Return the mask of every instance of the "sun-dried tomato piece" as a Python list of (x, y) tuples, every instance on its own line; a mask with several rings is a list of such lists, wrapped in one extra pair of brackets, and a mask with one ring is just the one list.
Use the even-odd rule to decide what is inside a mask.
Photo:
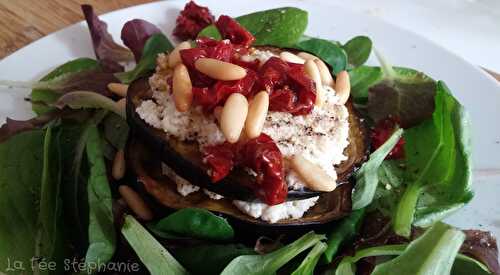
[[(391, 136), (396, 128), (398, 124), (397, 119), (391, 118), (387, 118), (387, 119), (379, 121), (375, 127), (372, 130), (370, 134), (371, 138), (371, 142), (373, 150), (375, 150), (384, 144)], [(404, 149), (405, 141), (402, 136), (400, 139), (392, 150), (385, 159), (401, 159), (405, 157), (405, 153)]]
[(267, 134), (262, 134), (258, 137), (250, 140), (243, 144), (231, 144), (227, 142), (218, 145), (208, 146), (203, 149), (204, 158), (204, 162), (208, 165), (211, 178), (214, 183), (228, 175), (234, 166), (241, 166), (250, 168), (257, 173), (256, 179), (256, 183), (253, 187), (256, 195), (267, 204), (272, 205), (283, 203), (286, 199), (288, 190), (284, 178), (283, 156), (274, 141)]
[(236, 156), (237, 150), (235, 145), (227, 142), (220, 145), (207, 146), (203, 148), (203, 162), (209, 166), (209, 174), (213, 183), (217, 182), (227, 176), (235, 165)]
[(234, 53), (234, 48), (232, 44), (227, 40), (223, 40), (221, 41), (209, 38), (203, 37), (196, 40), (198, 47), (206, 51), (208, 57), (217, 59), (226, 62), (230, 62)]
[(256, 195), (269, 205), (273, 205), (283, 203), (287, 196), (288, 189), (284, 179), (283, 157), (275, 142), (267, 134), (262, 134), (258, 137), (247, 141), (240, 150), (238, 155), (242, 158), (242, 165), (250, 168), (257, 173), (256, 179), (257, 183), (255, 190)]
[(179, 15), (176, 20), (176, 26), (174, 29), (173, 34), (177, 37), (183, 40), (194, 39), (202, 29), (214, 22), (214, 17), (211, 13), (207, 7), (199, 6), (193, 1), (188, 2), (184, 8)]
[(194, 64), (196, 60), (202, 57), (207, 57), (207, 53), (206, 50), (199, 48), (190, 48), (192, 49), (187, 49), (179, 51), (181, 58), (182, 62), (188, 69), (190, 77), (193, 87), (208, 87), (212, 85), (216, 82), (208, 76), (196, 70)]
[(221, 35), (223, 39), (229, 39), (233, 44), (240, 45), (248, 47), (255, 41), (255, 37), (235, 20), (227, 15), (221, 15), (218, 19), (215, 24)]

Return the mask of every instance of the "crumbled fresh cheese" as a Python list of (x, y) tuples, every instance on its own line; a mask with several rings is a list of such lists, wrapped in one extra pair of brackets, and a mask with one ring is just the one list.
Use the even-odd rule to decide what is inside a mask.
[(260, 64), (264, 64), (267, 60), (274, 56), (278, 56), (277, 55), (267, 50), (262, 51), (262, 50), (255, 49), (251, 54), (244, 55), (240, 57), (241, 60), (247, 62), (252, 62), (256, 60), (260, 60)]
[(249, 202), (236, 200), (232, 202), (238, 209), (244, 213), (257, 219), (258, 218), (271, 223), (276, 223), (277, 221), (290, 218), (291, 219), (297, 219), (302, 217), (306, 211), (316, 204), (319, 197), (312, 197), (312, 198), (301, 200), (288, 201), (281, 204), (270, 206), (264, 203), (254, 202)]
[(176, 174), (175, 171), (164, 163), (162, 163), (162, 173), (174, 181), (177, 186), (177, 192), (183, 196), (186, 196), (192, 193), (197, 192), (200, 188), (199, 186), (193, 185), (185, 179)]
[(203, 192), (211, 199), (215, 200), (219, 200), (224, 198), (224, 196), (218, 194), (210, 191), (206, 189), (203, 189)]
[[(348, 120), (348, 112), (345, 106), (337, 104), (338, 100), (333, 89), (325, 92), (325, 104), (320, 108), (316, 106), (310, 114), (303, 116), (293, 116), (292, 114), (284, 112), (270, 112), (267, 117), (264, 125), (263, 132), (269, 135), (276, 143), (284, 157), (288, 158), (294, 155), (299, 154), (310, 161), (320, 166), (327, 174), (336, 179), (337, 177), (334, 166), (347, 158), (343, 153), (348, 144), (348, 135), (349, 129)], [(296, 175), (287, 175), (287, 183), (295, 189), (300, 189), (302, 186), (300, 178)], [(286, 174), (290, 174), (289, 170)]]
[(221, 143), (225, 141), (224, 135), (220, 130), (215, 121), (215, 116), (204, 114), (200, 108), (192, 108), (186, 112), (178, 112), (172, 97), (170, 93), (163, 91), (153, 91), (153, 100), (149, 100), (143, 101), (136, 111), (144, 121), (156, 128), (162, 129), (168, 134), (181, 140), (197, 141), (201, 147)]

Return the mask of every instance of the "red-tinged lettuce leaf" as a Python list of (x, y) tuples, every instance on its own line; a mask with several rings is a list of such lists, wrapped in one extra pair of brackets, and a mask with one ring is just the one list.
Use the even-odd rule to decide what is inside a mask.
[(489, 232), (477, 230), (465, 230), (464, 232), (466, 235), (466, 239), (460, 250), (462, 253), (480, 261), (480, 262), (484, 263), (493, 274), (500, 274), (500, 267), (498, 259), (498, 249), (496, 240), (494, 236)]
[(36, 129), (42, 128), (49, 123), (49, 122), (59, 118), (70, 118), (75, 120), (73, 121), (80, 121), (85, 119), (89, 116), (87, 112), (81, 112), (56, 110), (54, 111), (48, 112), (31, 119), (26, 120), (24, 121), (7, 118), (5, 123), (0, 127), (0, 143), (4, 142), (11, 137), (19, 133)]
[(393, 79), (386, 80), (372, 87), (368, 91), (368, 112), (371, 118), (376, 122), (391, 117), (398, 119), (402, 127), (406, 128), (411, 127), (431, 117), (434, 110), (434, 101), (436, 85), (435, 81), (428, 77), (424, 74), (411, 69), (401, 68), (395, 69), (396, 77)]
[(88, 25), (94, 49), (97, 59), (102, 60), (108, 60), (116, 62), (125, 61), (130, 61), (133, 57), (131, 51), (124, 47), (116, 43), (113, 39), (111, 35), (107, 30), (107, 25), (104, 21), (100, 20), (94, 12), (92, 5), (82, 5), (81, 7)]
[(99, 94), (94, 92), (86, 91), (76, 91), (65, 94), (59, 98), (55, 105), (57, 108), (62, 109), (67, 106), (73, 109), (94, 108), (98, 108), (103, 109), (114, 112), (124, 118), (126, 117), (125, 112), (125, 108), (120, 106), (119, 104), (108, 97)]
[(131, 50), (134, 55), (136, 63), (137, 61), (138, 63), (142, 56), (144, 46), (146, 42), (152, 35), (157, 33), (161, 33), (161, 30), (153, 24), (147, 21), (140, 19), (134, 19), (125, 23), (122, 29), (121, 34), (121, 38), (124, 44)]
[(107, 96), (111, 96), (111, 95), (107, 88), (107, 85), (112, 82), (119, 82), (119, 80), (111, 73), (104, 72), (100, 70), (85, 70), (72, 73), (68, 73), (46, 81), (41, 81), (31, 84), (31, 88), (36, 89), (47, 89), (59, 94), (63, 94), (77, 90), (83, 90), (92, 91)]

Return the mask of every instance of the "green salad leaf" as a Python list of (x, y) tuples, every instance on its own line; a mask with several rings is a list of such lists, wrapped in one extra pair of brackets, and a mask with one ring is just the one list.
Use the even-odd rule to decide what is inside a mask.
[(436, 223), (421, 236), (409, 244), (403, 253), (399, 256), (391, 260), (376, 266), (373, 275), (392, 274), (417, 274), (436, 275), (449, 274), (458, 252), (465, 238), (465, 234), (459, 230), (455, 229), (450, 226), (443, 223)]
[(91, 126), (88, 131), (88, 137), (86, 145), (86, 153), (90, 168), (90, 173), (87, 188), (89, 208), (89, 225), (88, 229), (89, 241), (89, 246), (86, 254), (85, 261), (90, 272), (95, 271), (91, 267), (108, 262), (114, 254), (116, 244), (116, 240), (114, 222), (112, 210), (112, 198), (107, 176), (101, 144), (100, 136), (96, 126)]
[(363, 208), (369, 205), (373, 200), (379, 182), (378, 175), (378, 170), (385, 158), (391, 151), (400, 139), (403, 133), (403, 129), (397, 129), (385, 143), (370, 155), (369, 160), (363, 164), (359, 170), (355, 173), (356, 183), (355, 188), (352, 194), (352, 207), (354, 210)]
[[(491, 274), (487, 267), (482, 263), (474, 259), (462, 254), (457, 254), (459, 248), (463, 241), (464, 236), (462, 232), (442, 223), (438, 223), (429, 229), (421, 236), (409, 244), (385, 245), (366, 248), (358, 251), (352, 256), (347, 256), (343, 258), (335, 270), (330, 270), (325, 274), (346, 275), (354, 275), (356, 271), (355, 263), (361, 259), (367, 257), (383, 257), (399, 256), (378, 265), (375, 269), (373, 274), (450, 274), (449, 269), (451, 268), (451, 275), (470, 274), (475, 274), (480, 275)], [(469, 273), (464, 272), (474, 271)]]
[[(308, 23), (308, 15), (306, 11), (292, 7), (284, 7), (282, 8), (272, 9), (248, 14), (234, 18), (253, 35), (257, 39), (252, 45), (270, 45), (278, 47), (291, 47), (300, 39), (306, 28)], [(211, 37), (217, 39), (221, 39), (221, 37), (214, 25), (210, 25), (201, 31), (198, 35), (200, 37)]]
[(366, 104), (368, 101), (368, 90), (373, 86), (382, 81), (384, 75), (381, 68), (377, 67), (367, 66), (363, 65), (355, 68), (349, 71), (351, 86), (351, 96), (356, 103), (361, 104)]
[(294, 275), (308, 275), (313, 274), (315, 267), (324, 251), (326, 250), (327, 246), (326, 244), (322, 242), (318, 242), (310, 251), (305, 258), (301, 263), (297, 269), (291, 274)]
[(331, 263), (341, 247), (343, 245), (347, 243), (353, 239), (359, 230), (361, 226), (363, 219), (365, 215), (365, 208), (362, 209), (354, 210), (349, 216), (344, 218), (337, 224), (333, 228), (330, 232), (327, 237), (327, 247), (323, 255), (323, 263), (327, 264)]
[(115, 76), (123, 83), (128, 84), (154, 70), (156, 66), (156, 59), (158, 54), (173, 50), (173, 46), (166, 36), (160, 33), (156, 33), (151, 36), (147, 41), (144, 46), (142, 56), (140, 60), (133, 70), (125, 72), (116, 73)]
[[(0, 143), (0, 222), (3, 226), (0, 226), (0, 270), (7, 270), (9, 262), (19, 261), (26, 267), (31, 267), (31, 258), (36, 257), (41, 257), (48, 261), (57, 260), (53, 258), (60, 252), (57, 243), (61, 237), (58, 230), (53, 226), (57, 224), (58, 214), (58, 200), (50, 200), (54, 194), (50, 193), (57, 190), (58, 178), (50, 178), (58, 164), (57, 148), (53, 148), (52, 132), (41, 130), (34, 130), (20, 133)], [(44, 160), (53, 161), (57, 163), (44, 165)], [(35, 270), (27, 269), (27, 274), (37, 270), (35, 266)], [(44, 178), (42, 187), (42, 177)]]
[[(85, 70), (99, 70), (100, 68), (99, 62), (93, 59), (89, 58), (80, 58), (67, 62), (59, 66), (55, 69), (43, 77), (40, 81), (48, 81), (58, 77), (69, 73), (73, 73)], [(31, 97), (32, 101), (37, 102), (42, 102), (48, 104), (54, 103), (58, 99), (60, 95), (56, 93), (49, 89), (33, 89), (31, 93)], [(32, 108), (34, 112), (38, 115), (51, 111), (53, 108), (47, 105), (36, 104), (32, 104)]]
[(471, 151), (469, 127), (470, 122), (463, 108), (451, 94), (443, 82), (438, 82), (435, 100), (435, 110), (431, 119), (425, 121), (419, 125), (407, 130), (404, 137), (406, 141), (405, 148), (407, 164), (406, 176), (408, 185), (397, 207), (394, 220), (394, 231), (403, 236), (409, 236), (411, 226), (414, 221), (419, 225), (428, 225), (443, 218), (464, 205), (472, 199), (473, 195), (471, 188), (471, 162), (470, 155)]
[(217, 216), (205, 209), (199, 208), (184, 208), (162, 219), (152, 226), (155, 232), (163, 232), (172, 233), (177, 235), (209, 240), (221, 241), (234, 239), (234, 230), (225, 219)]
[(294, 242), (275, 251), (264, 255), (250, 255), (240, 256), (231, 261), (227, 267), (223, 271), (221, 275), (245, 274), (250, 275), (260, 275), (275, 274), (276, 271), (300, 253), (315, 245), (324, 239), (324, 235), (318, 235), (313, 232), (309, 232)]
[(363, 65), (368, 59), (371, 53), (372, 47), (372, 42), (370, 38), (366, 36), (356, 36), (345, 43), (342, 47), (347, 54), (348, 58), (348, 64), (353, 67), (357, 67)]
[(252, 249), (240, 244), (208, 244), (206, 245), (201, 245), (189, 247), (184, 247), (178, 248), (172, 251), (174, 256), (191, 274), (198, 275), (219, 275), (225, 267), (236, 257), (244, 255), (256, 255), (255, 251)]
[(121, 232), (125, 238), (132, 247), (142, 262), (152, 275), (161, 275), (165, 274), (172, 275), (185, 275), (189, 274), (165, 248), (135, 219), (132, 216), (128, 215), (124, 219), (124, 223)]
[(125, 119), (122, 117), (114, 113), (109, 113), (104, 119), (102, 123), (104, 128), (103, 133), (105, 138), (114, 148), (119, 149), (124, 149), (128, 138), (130, 129)]
[(337, 73), (347, 68), (347, 54), (340, 46), (333, 42), (328, 40), (317, 38), (305, 37), (297, 43), (292, 47), (301, 50), (306, 51), (315, 55), (320, 58), (330, 66), (333, 73)]
[(62, 208), (60, 196), (61, 180), (61, 172), (60, 168), (61, 164), (60, 150), (57, 139), (57, 133), (53, 133), (53, 127), (51, 124), (47, 129), (45, 133), (43, 149), (43, 165), (41, 181), (40, 198), (40, 206), (38, 218), (39, 233), (35, 247), (39, 247), (41, 255), (54, 255), (57, 240), (60, 233), (58, 227)]

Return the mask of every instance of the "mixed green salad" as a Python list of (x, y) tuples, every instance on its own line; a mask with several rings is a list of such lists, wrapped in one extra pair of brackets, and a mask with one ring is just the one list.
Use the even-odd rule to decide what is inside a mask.
[[(107, 25), (94, 14), (91, 6), (83, 5), (82, 9), (89, 27), (96, 58), (81, 57), (61, 65), (36, 82), (0, 81), (1, 85), (33, 89), (28, 99), (36, 116), (26, 121), (8, 119), (0, 129), (0, 274), (124, 273), (179, 274), (433, 274), (500, 274), (496, 241), (488, 232), (457, 229), (441, 221), (472, 200), (470, 125), (467, 113), (444, 83), (413, 69), (392, 66), (376, 51), (380, 66), (364, 66), (372, 51), (372, 41), (367, 36), (357, 36), (346, 42), (306, 36), (308, 12), (297, 8), (287, 7), (257, 12), (234, 18), (256, 38), (254, 44), (307, 51), (322, 59), (329, 67), (333, 75), (345, 69), (350, 73), (351, 99), (368, 124), (376, 128), (377, 122), (389, 117), (397, 118), (365, 162), (353, 175), (352, 212), (343, 218), (299, 233), (277, 228), (273, 235), (250, 238), (238, 230), (242, 228), (218, 213), (199, 208), (161, 209), (148, 197), (154, 219), (146, 222), (121, 199), (120, 186), (129, 186), (141, 194), (141, 184), (129, 170), (112, 171), (118, 156), (125, 160), (123, 154), (130, 136), (134, 135), (127, 124), (124, 98), (108, 89), (110, 83), (129, 84), (154, 72), (158, 54), (171, 51), (175, 48), (161, 29), (146, 21), (135, 18), (124, 25), (120, 38), (127, 47), (119, 46), (107, 31)], [(187, 30), (176, 29), (177, 36), (222, 37), (207, 16), (208, 9), (180, 18)], [(405, 149), (402, 158), (389, 157), (397, 146)], [(133, 68), (125, 72), (123, 63), (135, 63)]]

